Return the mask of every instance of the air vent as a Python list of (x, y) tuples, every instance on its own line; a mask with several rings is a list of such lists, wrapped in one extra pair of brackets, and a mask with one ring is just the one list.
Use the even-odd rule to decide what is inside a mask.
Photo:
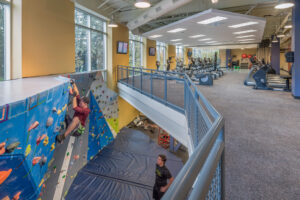
[(149, 16), (147, 14), (142, 17), (145, 19)]
[(156, 12), (160, 12), (162, 9), (160, 5), (158, 8), (157, 6), (156, 10), (155, 8)]

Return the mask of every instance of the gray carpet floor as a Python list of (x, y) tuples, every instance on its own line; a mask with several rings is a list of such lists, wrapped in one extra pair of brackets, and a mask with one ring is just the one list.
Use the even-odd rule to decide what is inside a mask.
[(225, 146), (225, 199), (230, 200), (258, 200), (262, 199), (271, 200), (293, 200), (300, 199), (300, 100), (294, 99), (290, 93), (285, 92), (254, 90), (250, 87), (243, 86), (243, 82), (246, 75), (245, 72), (228, 72), (225, 76), (214, 82), (214, 87), (199, 86), (200, 90), (225, 118), (225, 127), (226, 131)]

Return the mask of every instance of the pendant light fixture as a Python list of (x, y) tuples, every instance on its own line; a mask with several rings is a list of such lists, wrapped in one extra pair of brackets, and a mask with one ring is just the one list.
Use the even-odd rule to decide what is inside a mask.
[(149, 8), (151, 5), (149, 1), (150, 0), (136, 0), (136, 1), (135, 5), (134, 3), (135, 7), (140, 8)]
[(119, 27), (118, 26), (118, 24), (114, 21), (114, 17), (113, 15), (108, 25), (108, 27), (113, 28)]
[(294, 4), (292, 0), (279, 0), (278, 3), (279, 4), (275, 6), (275, 9), (285, 9), (290, 8), (294, 6)]
[(286, 37), (285, 36), (285, 35), (283, 31), (283, 29), (280, 29), (278, 33), (277, 32), (277, 37), (280, 38)]
[(272, 41), (272, 43), (278, 43), (279, 42), (276, 35), (274, 35)]

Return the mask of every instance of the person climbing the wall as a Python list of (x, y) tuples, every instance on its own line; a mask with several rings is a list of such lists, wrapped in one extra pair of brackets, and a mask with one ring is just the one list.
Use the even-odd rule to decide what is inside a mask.
[(89, 104), (89, 99), (90, 98), (86, 97), (81, 98), (79, 94), (78, 88), (73, 80), (71, 80), (71, 83), (73, 87), (72, 91), (74, 96), (72, 102), (73, 100), (73, 108), (75, 112), (72, 121), (69, 123), (67, 123), (67, 129), (65, 133), (63, 134), (57, 135), (56, 139), (60, 144), (71, 132), (72, 134), (72, 131), (75, 136), (79, 136), (83, 134), (85, 130), (85, 123), (88, 116), (90, 112), (90, 110), (88, 106)]
[[(167, 160), (166, 156), (162, 154), (160, 154), (157, 159), (156, 168), (155, 174), (156, 174), (155, 184), (153, 188), (153, 199), (158, 200), (160, 200), (169, 187), (172, 183), (174, 179), (168, 169), (165, 165), (165, 164)], [(168, 182), (169, 179), (169, 184)]]

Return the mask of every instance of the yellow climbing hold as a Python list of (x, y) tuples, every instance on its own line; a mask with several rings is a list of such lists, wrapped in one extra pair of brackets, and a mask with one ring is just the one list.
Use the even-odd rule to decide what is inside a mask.
[(43, 178), (40, 183), (39, 186), (40, 188), (42, 186), (44, 182), (44, 178)]
[(31, 151), (31, 145), (29, 144), (26, 148), (25, 152), (25, 156), (28, 156)]
[(50, 137), (46, 136), (43, 142), (43, 145), (46, 146), (47, 146), (49, 142), (49, 138)]
[(60, 115), (62, 111), (59, 109), (57, 112), (58, 115)]
[(91, 135), (94, 139), (95, 135), (93, 132)]
[(62, 109), (63, 112), (67, 107), (67, 104), (65, 104), (65, 105)]
[(51, 146), (50, 152), (51, 150), (52, 152), (55, 148), (55, 144), (54, 142)]

